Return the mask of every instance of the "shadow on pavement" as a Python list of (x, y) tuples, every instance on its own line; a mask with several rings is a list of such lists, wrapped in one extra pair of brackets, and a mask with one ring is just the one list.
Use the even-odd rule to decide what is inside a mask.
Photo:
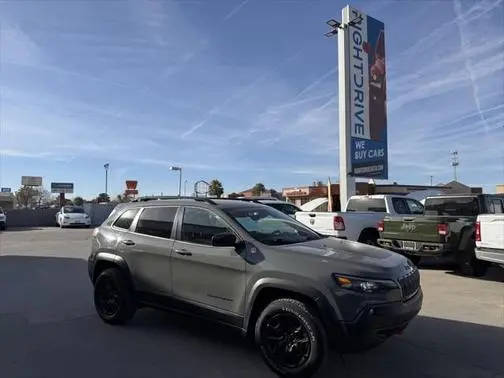
[[(126, 326), (110, 326), (103, 323), (95, 313), (92, 302), (92, 288), (88, 278), (86, 261), (78, 259), (39, 257), (0, 256), (0, 282), (2, 300), (0, 304), (0, 376), (12, 378), (23, 377), (79, 377), (94, 378), (109, 377), (273, 377), (253, 346), (237, 332), (226, 327), (190, 317), (148, 309), (139, 310), (133, 320)], [(326, 364), (317, 377), (409, 377), (504, 377), (504, 366), (501, 362), (504, 348), (504, 328), (419, 316), (401, 336), (396, 336), (378, 348), (363, 354), (339, 356), (331, 352)]]
[[(5, 230), (1, 231), (0, 232), (9, 232), (24, 231), (43, 230), (44, 230), (44, 228), (35, 226), (36, 227), (7, 227)], [(45, 228), (47, 228), (46, 226)]]

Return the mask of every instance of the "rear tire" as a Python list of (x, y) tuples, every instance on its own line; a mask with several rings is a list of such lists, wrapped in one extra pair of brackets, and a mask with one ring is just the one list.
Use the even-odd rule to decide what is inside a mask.
[(407, 257), (410, 259), (415, 266), (419, 266), (421, 260), (421, 256), (413, 255), (408, 255)]
[(465, 250), (458, 252), (457, 257), (457, 269), (460, 274), (467, 276), (481, 277), (485, 275), (489, 265), (486, 261), (478, 260), (475, 255), (474, 248), (475, 248), (474, 243), (470, 243)]
[(94, 288), (94, 301), (96, 310), (101, 319), (110, 324), (123, 324), (132, 318), (136, 310), (136, 307), (133, 294), (128, 281), (118, 268), (110, 268), (103, 271), (96, 280)]
[(285, 298), (273, 301), (261, 313), (255, 325), (255, 340), (265, 362), (277, 374), (282, 377), (310, 377), (317, 371), (323, 362), (327, 351), (327, 345), (324, 327), (319, 319), (307, 305), (297, 300)]

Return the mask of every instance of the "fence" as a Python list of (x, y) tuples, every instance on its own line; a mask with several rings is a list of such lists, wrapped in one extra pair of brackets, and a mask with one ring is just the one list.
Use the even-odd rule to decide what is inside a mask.
[[(7, 211), (7, 223), (8, 227), (37, 227), (56, 226), (56, 213), (60, 210), (56, 208), (52, 208), (48, 209), (15, 209)], [(91, 219), (91, 225), (96, 226), (101, 224), (110, 214), (116, 205), (114, 204), (98, 204), (90, 203), (88, 204), (84, 204), (84, 209)]]

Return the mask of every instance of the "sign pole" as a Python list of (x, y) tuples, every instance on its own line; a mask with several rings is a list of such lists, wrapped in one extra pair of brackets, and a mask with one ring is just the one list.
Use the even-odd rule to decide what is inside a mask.
[(341, 211), (345, 211), (347, 202), (350, 197), (355, 194), (355, 178), (349, 174), (351, 171), (351, 140), (350, 103), (351, 99), (349, 71), (350, 58), (349, 31), (348, 23), (350, 20), (349, 7), (342, 8), (342, 27), (338, 33), (338, 58), (339, 80), (339, 161), (340, 169), (339, 182)]

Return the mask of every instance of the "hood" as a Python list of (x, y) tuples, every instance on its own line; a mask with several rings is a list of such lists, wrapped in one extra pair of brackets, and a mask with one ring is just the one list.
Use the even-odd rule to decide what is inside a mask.
[(333, 265), (331, 268), (334, 273), (339, 273), (345, 275), (381, 279), (395, 279), (403, 275), (409, 270), (410, 263), (405, 257), (393, 252), (380, 248), (361, 243), (329, 237), (316, 240), (300, 243), (281, 246), (280, 249), (288, 249), (290, 253), (295, 252), (320, 258), (324, 262)]

